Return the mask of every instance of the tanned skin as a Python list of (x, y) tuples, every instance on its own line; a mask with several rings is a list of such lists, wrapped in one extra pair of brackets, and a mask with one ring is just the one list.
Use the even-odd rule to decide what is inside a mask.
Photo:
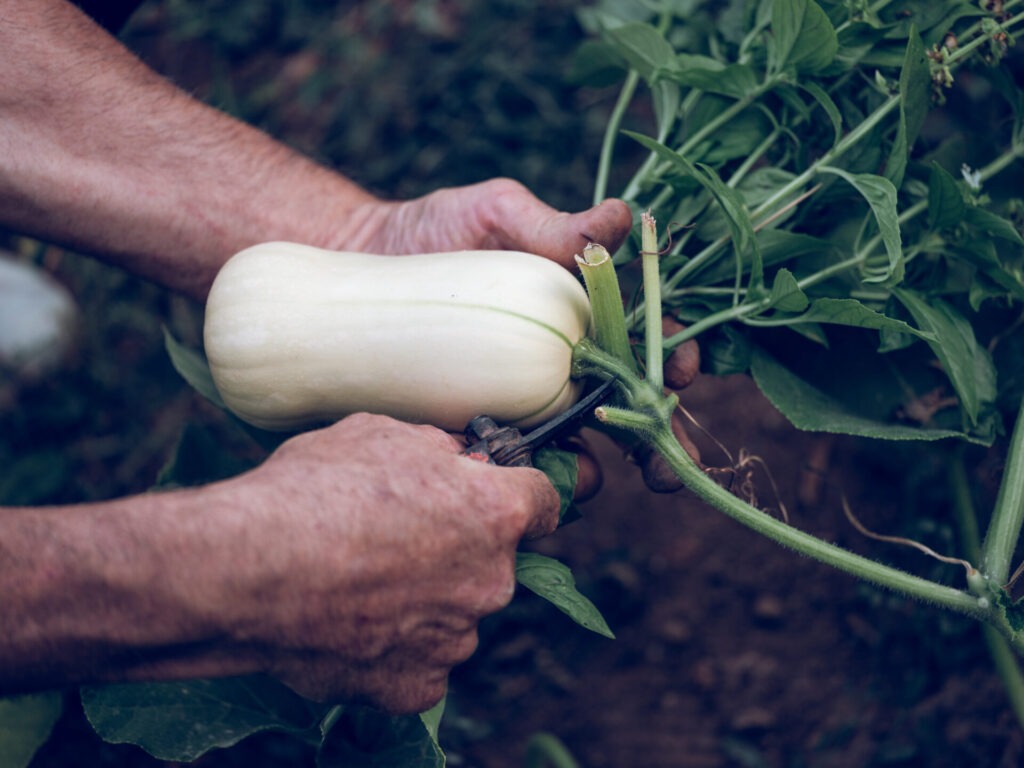
[[(457, 441), (437, 430), (361, 414), (286, 442), (259, 469), (206, 487), (63, 507), (0, 508), (0, 695), (95, 682), (269, 673), (312, 699), (367, 702), (394, 712), (422, 711), (442, 697), (449, 668), (473, 653), (478, 619), (508, 603), (514, 587), (514, 551), (521, 537), (545, 534), (556, 526), (557, 497), (541, 472), (495, 467), (461, 458)], [(552, 210), (515, 181), (498, 179), (402, 202), (383, 201), (250, 127), (201, 104), (143, 65), (117, 41), (64, 0), (0, 0), (0, 226), (69, 246), (201, 301), (223, 261), (247, 245), (284, 239), (332, 249), (398, 254), (460, 249), (503, 248), (537, 252), (567, 266), (589, 238), (615, 249), (627, 235), (631, 217), (625, 204), (614, 200), (577, 215)]]

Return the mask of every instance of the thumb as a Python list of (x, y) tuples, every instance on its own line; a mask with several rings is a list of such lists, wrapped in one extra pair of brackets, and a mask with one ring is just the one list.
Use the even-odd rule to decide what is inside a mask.
[(571, 213), (557, 211), (531, 195), (518, 196), (506, 196), (500, 203), (515, 209), (502, 212), (498, 220), (504, 222), (503, 247), (522, 250), (544, 256), (569, 269), (575, 269), (574, 257), (589, 242), (598, 243), (614, 253), (626, 239), (632, 225), (632, 215), (628, 206), (621, 200), (609, 199), (583, 212)]

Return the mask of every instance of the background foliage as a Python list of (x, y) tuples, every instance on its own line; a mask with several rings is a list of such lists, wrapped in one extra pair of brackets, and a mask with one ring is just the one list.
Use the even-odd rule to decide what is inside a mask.
[[(1021, 745), (984, 669), (985, 659), (966, 622), (920, 614), (918, 607), (868, 588), (841, 589), (801, 562), (772, 567), (772, 549), (728, 531), (700, 542), (676, 538), (677, 525), (616, 520), (591, 534), (600, 545), (587, 585), (621, 637), (615, 647), (589, 644), (528, 602), (483, 627), (484, 646), (498, 649), (468, 666), (462, 690), (501, 689), (503, 702), (547, 689), (555, 705), (514, 716), (530, 721), (520, 727), (573, 733), (577, 750), (593, 742), (595, 766), (630, 738), (624, 727), (650, 716), (648, 752), (619, 763), (653, 765), (671, 755), (671, 736), (710, 711), (725, 713), (713, 732), (691, 740), (719, 756), (711, 765), (844, 765), (842, 754), (871, 754), (876, 765), (948, 764), (981, 755), (996, 765), (998, 743), (1009, 766)], [(255, 124), (385, 196), (410, 196), (498, 175), (517, 177), (558, 208), (588, 206), (601, 137), (616, 92), (597, 83), (581, 90), (571, 82), (580, 32), (577, 3), (452, 0), (338, 3), (321, 0), (256, 0), (244, 3), (165, 0), (145, 4), (122, 35), (149, 63), (198, 96)], [(94, 262), (11, 236), (3, 237), (22, 257), (40, 264), (72, 289), (83, 307), (78, 351), (56, 378), (28, 385), (0, 381), (0, 502), (51, 503), (104, 498), (147, 489), (176, 449), (186, 421), (196, 425), (183, 439), (192, 455), (202, 455), (204, 444), (241, 441), (229, 424), (192, 394), (173, 371), (164, 350), (161, 323), (189, 346), (198, 346), (199, 308)], [(858, 670), (883, 670), (861, 694), (864, 714), (836, 713), (838, 720), (811, 731), (798, 706), (828, 708), (828, 702), (786, 682), (774, 698), (763, 684), (773, 676), (765, 649), (801, 645), (777, 631), (785, 611), (760, 601), (767, 583), (807, 601), (811, 616), (801, 635), (819, 632), (825, 646), (853, 639)], [(912, 447), (880, 451), (859, 468), (873, 481), (859, 495), (893, 504), (899, 512), (884, 522), (901, 534), (943, 543), (953, 539), (940, 479), (946, 465)], [(141, 766), (156, 763), (133, 748), (98, 744), (80, 719), (71, 696), (66, 716), (34, 765), (100, 764)], [(513, 731), (511, 710), (470, 713), (468, 704), (450, 718), (453, 765), (462, 745), (483, 740), (496, 766), (518, 763), (500, 748), (502, 725)], [(205, 765), (275, 765), (308, 762), (311, 754), (299, 742), (263, 735), (203, 759)], [(667, 598), (672, 575), (675, 591), (690, 590), (706, 612), (732, 620), (724, 636), (680, 622)], [(604, 694), (599, 681), (627, 667), (646, 671), (650, 699)], [(608, 189), (619, 190), (646, 151), (623, 141)], [(700, 711), (691, 713), (657, 685), (682, 670), (680, 690), (697, 688)], [(639, 102), (625, 118), (624, 127), (653, 135), (656, 114)], [(560, 705), (581, 679), (595, 686), (585, 714)], [(730, 709), (751, 691), (764, 693), (772, 712)], [(972, 109), (955, 114), (974, 133), (985, 134), (987, 112)], [(713, 30), (709, 16), (695, 13), (690, 32), (697, 38)], [(741, 393), (739, 420), (773, 429), (746, 408), (752, 401)], [(951, 697), (969, 722), (946, 715), (938, 701)], [(820, 667), (810, 670), (823, 692), (827, 678), (846, 671)], [(542, 638), (564, 631), (557, 654), (522, 628)], [(518, 679), (506, 674), (525, 657), (535, 666)], [(968, 670), (967, 683), (945, 685), (955, 666)], [(830, 622), (841, 595), (848, 601), (837, 630)], [(630, 537), (642, 534), (668, 544), (664, 552)], [(896, 702), (896, 719), (878, 711), (885, 697)], [(698, 566), (711, 568), (706, 581), (686, 581)], [(838, 535), (817, 517), (823, 536)], [(799, 444), (783, 431), (787, 452)], [(836, 650), (835, 666), (851, 659)]]

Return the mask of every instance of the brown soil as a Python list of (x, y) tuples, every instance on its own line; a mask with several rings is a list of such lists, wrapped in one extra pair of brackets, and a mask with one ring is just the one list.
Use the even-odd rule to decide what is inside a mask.
[[(579, 628), (548, 604), (526, 592), (482, 625), (479, 653), (454, 673), (442, 737), (452, 766), (519, 768), (530, 738), (541, 731), (558, 735), (582, 767), (675, 768), (861, 768), (865, 766), (1008, 767), (1024, 764), (1024, 735), (1014, 719), (976, 625), (884, 593), (773, 544), (682, 492), (664, 497), (650, 493), (611, 443), (593, 436), (607, 474), (604, 490), (583, 508), (584, 518), (532, 546), (573, 566), (580, 588), (599, 606), (617, 636), (612, 642)], [(865, 523), (877, 530), (906, 534), (923, 513), (913, 505), (928, 504), (933, 517), (920, 535), (939, 549), (947, 528), (939, 473), (928, 464), (935, 446), (899, 446), (797, 433), (759, 395), (749, 379), (701, 379), (682, 396), (693, 416), (737, 455), (740, 448), (763, 459), (772, 472), (751, 477), (762, 506), (777, 508), (782, 500), (793, 523), (822, 537), (958, 585), (963, 571), (860, 536), (841, 515), (840, 488)], [(143, 768), (167, 766), (132, 746), (102, 744), (90, 731), (70, 695), (68, 712), (32, 768), (80, 765)], [(286, 737), (262, 734), (196, 763), (209, 768), (313, 765), (312, 752)], [(706, 464), (726, 464), (719, 449), (705, 437), (701, 446)]]
[[(684, 493), (655, 497), (611, 445), (601, 442), (607, 484), (598, 498), (584, 506), (585, 517), (535, 547), (572, 565), (582, 590), (596, 601), (618, 637), (611, 642), (576, 627), (555, 610), (526, 596), (483, 627), (481, 651), (453, 680), (448, 732), (453, 765), (520, 766), (529, 735), (545, 730), (560, 737), (581, 765), (707, 768), (815, 766), (841, 768), (864, 766), (1017, 766), (1024, 762), (1024, 743), (976, 626), (863, 586), (852, 578), (779, 547)], [(840, 487), (860, 516), (874, 528), (893, 531), (905, 502), (907, 474), (901, 462), (920, 462), (917, 454), (891, 456), (890, 446), (797, 433), (761, 397), (748, 379), (704, 379), (683, 396), (689, 410), (736, 454), (740, 448), (765, 459), (793, 523), (822, 537), (881, 558), (893, 559), (893, 546), (864, 540), (841, 515)], [(761, 473), (753, 478), (762, 506), (777, 506), (770, 479)], [(933, 566), (922, 555), (901, 553), (901, 564), (921, 572)], [(720, 452), (704, 439), (705, 463), (724, 463)], [(956, 567), (935, 568), (953, 584), (963, 577)]]

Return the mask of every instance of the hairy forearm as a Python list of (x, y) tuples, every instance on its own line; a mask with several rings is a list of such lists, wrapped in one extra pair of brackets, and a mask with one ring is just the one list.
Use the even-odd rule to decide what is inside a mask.
[(292, 151), (257, 130), (200, 103), (148, 69), (113, 38), (64, 0), (0, 0), (0, 205), (0, 225), (92, 253), (159, 283), (202, 299), (223, 260), (240, 249), (260, 241), (286, 239), (332, 248), (346, 242), (357, 247), (374, 223), (369, 212), (375, 199), (353, 184)]
[(240, 596), (224, 594), (232, 585), (218, 571), (233, 553), (214, 549), (214, 541), (233, 541), (232, 537), (209, 536), (210, 515), (216, 514), (218, 527), (231, 523), (230, 507), (213, 510), (218, 489), (146, 495), (114, 502), (69, 507), (0, 509), (0, 647), (0, 695), (87, 682), (232, 674), (256, 670), (257, 663), (236, 646), (227, 654), (224, 641), (230, 618), (223, 609), (239, 602)]

